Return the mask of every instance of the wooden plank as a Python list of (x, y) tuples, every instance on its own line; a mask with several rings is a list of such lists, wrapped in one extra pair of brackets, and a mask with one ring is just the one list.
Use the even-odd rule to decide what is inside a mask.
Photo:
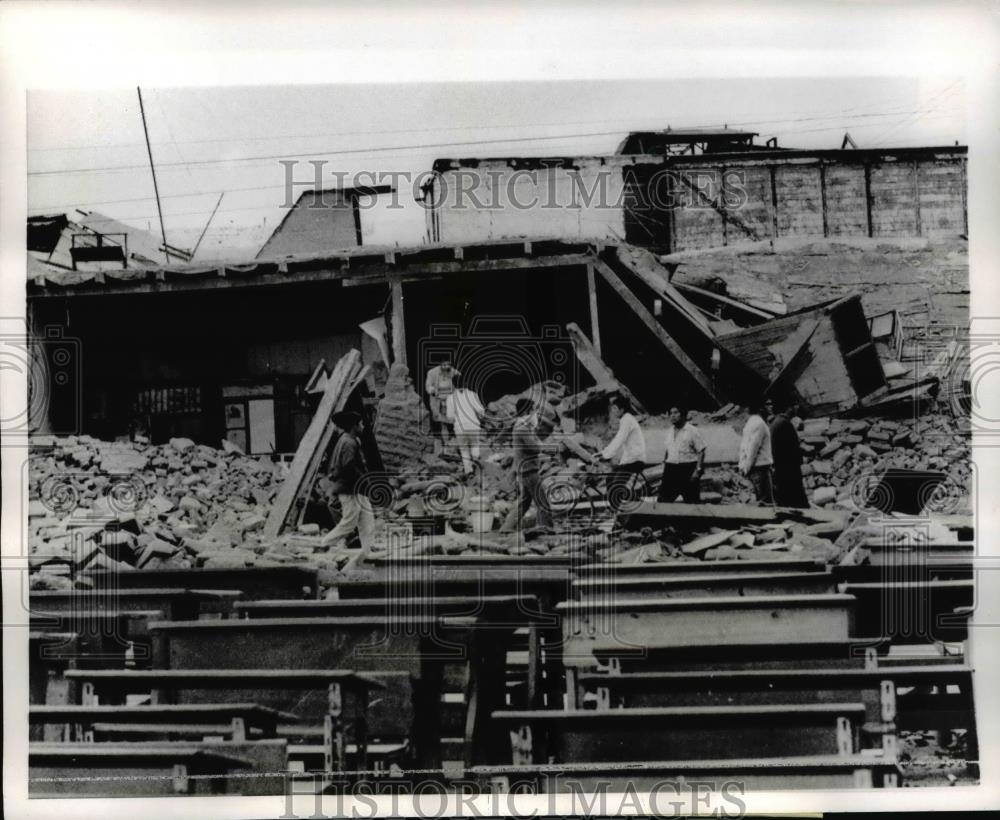
[(361, 353), (353, 349), (338, 361), (330, 377), (318, 408), (297, 450), (288, 476), (282, 486), (269, 514), (263, 531), (266, 538), (274, 538), (280, 534), (293, 510), (296, 502), (307, 485), (311, 486), (323, 454), (323, 444), (332, 434), (332, 414), (343, 408), (348, 396), (346, 389), (361, 369)]
[(228, 703), (224, 704), (144, 705), (137, 706), (121, 705), (78, 706), (74, 705), (32, 705), (29, 710), (29, 724), (40, 724), (112, 722), (118, 724), (181, 723), (201, 723), (242, 717), (251, 726), (274, 727), (278, 720), (289, 721), (298, 720), (296, 715), (251, 703)]
[(607, 654), (624, 657), (646, 657), (649, 650), (688, 647), (741, 645), (811, 642), (815, 645), (825, 642), (842, 644), (853, 631), (854, 596), (838, 594), (809, 594), (801, 596), (783, 596), (672, 598), (633, 600), (604, 599), (562, 603), (555, 608), (563, 617), (563, 662), (569, 666), (593, 667), (597, 656)]
[(823, 237), (829, 237), (828, 211), (826, 176), (826, 165), (822, 162), (819, 163), (821, 208), (823, 228)]
[[(610, 389), (616, 390), (623, 395), (637, 412), (646, 412), (642, 405), (630, 390), (616, 379), (612, 371), (601, 358), (598, 350), (583, 333), (576, 323), (570, 323), (565, 326), (572, 341), (577, 359), (594, 379), (598, 386), (606, 386)], [(592, 266), (588, 269), (592, 272)]]
[(866, 219), (867, 233), (868, 237), (874, 236), (873, 223), (873, 215), (872, 213), (873, 201), (871, 189), (871, 164), (866, 162), (864, 165), (864, 191), (866, 206)]
[(680, 347), (610, 267), (598, 259), (595, 263), (596, 269), (613, 288), (666, 349), (685, 369), (710, 398), (714, 400), (719, 407), (724, 403), (723, 398), (719, 395), (710, 379), (690, 357)]
[(840, 752), (840, 724), (845, 718), (854, 728), (862, 723), (865, 711), (864, 703), (841, 702), (818, 704), (739, 706), (699, 706), (595, 710), (495, 711), (492, 719), (512, 729), (530, 725), (532, 739), (539, 738), (532, 746), (534, 761), (543, 762), (550, 754), (559, 762), (602, 762), (639, 761), (667, 757), (686, 759), (699, 755), (715, 758), (759, 756), (833, 754)]
[(392, 332), (392, 346), (394, 362), (407, 365), (405, 326), (404, 303), (402, 284), (399, 280), (393, 280), (391, 284), (392, 314), (391, 326)]
[(853, 789), (896, 784), (901, 771), (895, 756), (846, 755), (769, 757), (754, 755), (743, 759), (665, 761), (660, 759), (631, 763), (562, 763), (555, 765), (485, 766), (473, 768), (468, 772), (486, 787), (500, 779), (538, 794), (569, 793), (662, 793), (664, 783), (732, 781), (748, 792), (764, 791)]
[(806, 521), (814, 523), (830, 523), (847, 526), (847, 514), (832, 510), (762, 507), (746, 504), (704, 504), (666, 503), (643, 500), (629, 515), (629, 526), (650, 524), (662, 526), (666, 519), (723, 527), (734, 524), (770, 523), (780, 520)]
[(593, 264), (587, 263), (587, 277), (591, 327), (594, 348), (598, 357), (601, 357), (601, 342), (598, 311), (595, 276)]
[(238, 590), (245, 600), (280, 598), (317, 597), (320, 591), (316, 568), (289, 565), (278, 567), (254, 567), (171, 569), (105, 571), (84, 573), (82, 577), (92, 581), (96, 589), (116, 589), (121, 591), (154, 587), (205, 590)]
[(635, 578), (614, 578), (580, 579), (573, 583), (574, 590), (586, 598), (611, 598), (622, 601), (627, 601), (651, 598), (695, 598), (713, 595), (722, 597), (792, 595), (833, 592), (835, 588), (834, 578), (830, 573), (807, 572), (799, 573), (736, 574), (714, 575), (650, 576)]
[(720, 575), (767, 572), (822, 572), (825, 565), (818, 561), (791, 558), (785, 559), (777, 558), (773, 560), (766, 559), (742, 560), (679, 560), (652, 562), (640, 564), (597, 563), (585, 565), (575, 570), (581, 578), (630, 578), (650, 576)]
[(754, 316), (767, 320), (775, 318), (775, 314), (749, 305), (724, 295), (714, 293), (705, 289), (696, 286), (677, 282), (674, 286), (679, 290), (698, 295), (703, 297), (742, 311)]
[(710, 339), (714, 336), (710, 324), (686, 298), (661, 274), (666, 273), (656, 256), (644, 249), (636, 248), (624, 248), (620, 246), (616, 249), (616, 258), (645, 284), (668, 301), (684, 315), (705, 335)]
[(808, 350), (808, 346), (819, 327), (822, 319), (818, 318), (811, 323), (807, 323), (801, 326), (780, 344), (773, 347), (772, 351), (779, 359), (784, 358), (784, 364), (779, 372), (770, 382), (762, 395), (767, 396), (773, 395), (780, 384), (805, 360), (805, 354)]

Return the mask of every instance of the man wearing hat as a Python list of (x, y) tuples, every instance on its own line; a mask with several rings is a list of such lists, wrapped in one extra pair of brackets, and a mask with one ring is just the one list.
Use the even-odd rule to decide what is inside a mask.
[(374, 518), (371, 507), (366, 498), (360, 498), (356, 491), (359, 481), (366, 474), (367, 470), (360, 439), (364, 424), (361, 417), (357, 412), (344, 411), (333, 414), (334, 424), (343, 431), (335, 445), (329, 463), (328, 478), (330, 482), (329, 490), (337, 494), (341, 506), (342, 514), (340, 521), (322, 540), (323, 546), (340, 545), (346, 542), (347, 538), (357, 531), (361, 545), (363, 558), (370, 551), (374, 528)]
[(555, 426), (554, 412), (536, 412), (535, 405), (530, 399), (522, 398), (517, 401), (515, 408), (516, 418), (513, 429), (514, 465), (517, 472), (518, 495), (516, 503), (510, 511), (499, 532), (509, 533), (514, 531), (534, 501), (536, 505), (536, 522), (538, 526), (552, 526), (552, 518), (542, 496), (540, 474), (540, 461), (544, 446), (541, 441), (551, 434)]

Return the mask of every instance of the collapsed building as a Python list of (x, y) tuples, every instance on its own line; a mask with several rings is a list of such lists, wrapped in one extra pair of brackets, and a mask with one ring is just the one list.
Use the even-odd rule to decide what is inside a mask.
[[(754, 145), (755, 133), (724, 131), (631, 133), (614, 157), (438, 161), (426, 190), (428, 242), (414, 247), (377, 247), (368, 240), (359, 200), (391, 191), (353, 189), (304, 193), (254, 261), (194, 265), (132, 256), (121, 239), (54, 219), (35, 222), (27, 292), (33, 358), (28, 543), (32, 610), (49, 613), (101, 661), (69, 669), (59, 654), (40, 652), (63, 634), (32, 630), (31, 730), (68, 741), (66, 724), (89, 726), (95, 752), (83, 765), (96, 793), (117, 793), (94, 773), (122, 759), (109, 739), (156, 740), (173, 794), (198, 790), (187, 766), (248, 767), (260, 776), (212, 786), (227, 793), (280, 794), (275, 772), (319, 773), (318, 792), (334, 773), (405, 783), (411, 768), (448, 786), (464, 775), (507, 789), (513, 763), (529, 789), (545, 790), (552, 763), (584, 778), (735, 777), (753, 789), (899, 786), (902, 737), (914, 751), (933, 734), (975, 775), (977, 753), (970, 669), (963, 653), (972, 601), (971, 469), (959, 327), (968, 323), (964, 148), (807, 152)], [(622, 394), (643, 419), (650, 482), (657, 480), (670, 406), (692, 405), (708, 445), (700, 504), (639, 502), (618, 516), (604, 498), (583, 498), (589, 462), (607, 441), (606, 400)], [(808, 509), (760, 507), (734, 469), (744, 402), (763, 397), (796, 402)], [(330, 514), (317, 482), (337, 434), (332, 415), (345, 408), (359, 411), (375, 430), (363, 440), (374, 472), (363, 490), (377, 514), (375, 545), (360, 568), (352, 545), (325, 545)], [(492, 524), (517, 502), (510, 440), (516, 399), (548, 404), (560, 420), (550, 443), (557, 524), (501, 535)], [(426, 370), (450, 358), (486, 404), (480, 469), (468, 479), (452, 447), (433, 453), (421, 388)], [(125, 612), (100, 610), (124, 648), (71, 620), (112, 588)], [(81, 755), (69, 743), (34, 746), (31, 769), (64, 777)], [(458, 661), (430, 643), (443, 613), (464, 643)], [(221, 741), (188, 724), (198, 708), (234, 722)], [(137, 688), (148, 704), (125, 707), (94, 700)], [(571, 207), (543, 208), (542, 196), (590, 196)], [(500, 206), (469, 209), (451, 197), (462, 191)], [(908, 615), (899, 623), (882, 617), (893, 594)], [(471, 611), (493, 627), (482, 640), (469, 625)], [(86, 703), (64, 705), (74, 684), (83, 684)], [(176, 762), (194, 736), (201, 758)], [(55, 248), (88, 249), (62, 262)]]

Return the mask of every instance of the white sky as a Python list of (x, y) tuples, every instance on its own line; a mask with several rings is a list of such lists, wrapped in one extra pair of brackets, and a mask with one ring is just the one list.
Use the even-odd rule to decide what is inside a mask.
[[(285, 170), (278, 159), (299, 159), (295, 179), (313, 179), (308, 160), (324, 160), (329, 185), (335, 187), (333, 172), (390, 171), (420, 173), (441, 157), (612, 154), (628, 130), (730, 125), (760, 131), (759, 143), (775, 135), (783, 147), (836, 148), (847, 131), (862, 148), (965, 144), (964, 82), (954, 77), (913, 78), (824, 78), (636, 80), (168, 88), (142, 89), (169, 243), (192, 248), (222, 192), (226, 194), (198, 254), (199, 260), (255, 250), (283, 216)], [(29, 91), (27, 113), (29, 214), (50, 213), (77, 208), (93, 209), (133, 225), (160, 232), (135, 87), (119, 90)], [(423, 210), (416, 205), (369, 220), (372, 244), (416, 244), (424, 235)]]

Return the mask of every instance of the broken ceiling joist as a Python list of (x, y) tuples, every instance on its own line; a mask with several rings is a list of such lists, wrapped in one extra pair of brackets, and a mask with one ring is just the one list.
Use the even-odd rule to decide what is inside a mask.
[(632, 392), (615, 377), (613, 372), (600, 357), (592, 344), (576, 323), (568, 323), (566, 328), (572, 342), (578, 360), (594, 379), (598, 386), (609, 386), (618, 390), (637, 412), (645, 412), (644, 408)]
[(684, 368), (708, 396), (720, 406), (724, 402), (708, 375), (692, 360), (612, 269), (602, 259), (595, 259), (594, 268), (619, 295), (666, 349)]

